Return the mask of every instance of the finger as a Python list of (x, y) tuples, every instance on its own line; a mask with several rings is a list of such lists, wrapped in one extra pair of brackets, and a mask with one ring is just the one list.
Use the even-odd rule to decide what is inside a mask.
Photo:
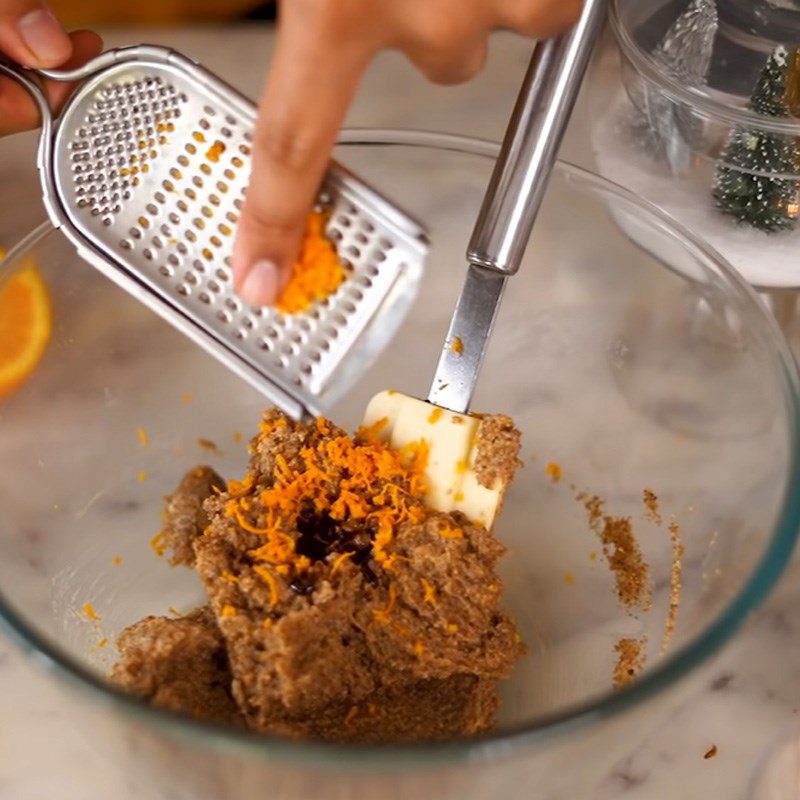
[(524, 35), (541, 38), (549, 38), (569, 29), (579, 18), (583, 5), (583, 0), (550, 0), (546, 3), (542, 0), (504, 0), (499, 5), (499, 17), (496, 22), (497, 27), (508, 28)]
[(287, 279), (298, 249), (307, 214), (312, 206), (345, 114), (373, 50), (355, 36), (342, 35), (343, 26), (332, 23), (324, 14), (315, 19), (302, 13), (303, 3), (283, 3), (281, 10), (276, 48), (262, 100), (255, 133), (252, 168), (248, 190), (237, 232), (233, 255), (234, 282), (243, 299), (254, 305), (273, 304)]
[[(0, 83), (0, 136), (38, 127), (40, 123), (38, 110), (26, 90), (10, 78), (1, 78)], [(58, 65), (67, 68), (73, 68), (79, 66), (99, 53), (102, 47), (102, 41), (99, 36), (89, 31), (78, 31), (70, 35), (72, 55), (64, 64)], [(45, 93), (56, 111), (62, 106), (74, 85), (55, 81), (45, 81)]]
[[(103, 42), (100, 36), (93, 31), (85, 30), (79, 30), (69, 34), (72, 45), (72, 56), (65, 62), (57, 66), (61, 69), (68, 70), (81, 66), (99, 54), (103, 47)], [(45, 81), (45, 91), (52, 108), (57, 114), (71, 93), (75, 84), (58, 81)]]
[(433, 51), (426, 47), (413, 47), (405, 49), (407, 56), (428, 79), (438, 84), (449, 85), (464, 83), (477, 75), (485, 67), (488, 51), (488, 43), (486, 37), (466, 47), (460, 46), (455, 51), (443, 52)]
[(70, 39), (57, 19), (45, 4), (39, 0), (4, 0), (0, 5), (0, 50), (14, 60), (25, 66), (41, 68), (52, 68), (64, 62), (72, 55), (72, 45)]

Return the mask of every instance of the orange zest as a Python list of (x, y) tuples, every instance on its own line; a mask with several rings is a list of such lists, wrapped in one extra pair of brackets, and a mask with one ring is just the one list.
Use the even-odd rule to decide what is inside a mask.
[(39, 273), (33, 265), (28, 265), (12, 276), (0, 289), (0, 398), (8, 396), (21, 387), (37, 366), (44, 355), (52, 334), (52, 315), (50, 299), (45, 285)]
[(283, 313), (292, 314), (307, 310), (312, 304), (334, 293), (345, 279), (345, 272), (332, 243), (325, 235), (326, 216), (319, 212), (314, 212), (309, 215), (298, 258), (293, 266), (291, 277), (276, 304), (276, 308)]
[[(248, 552), (257, 574), (270, 584), (272, 606), (279, 601), (278, 578), (308, 572), (313, 566), (310, 559), (298, 551), (295, 537), (302, 515), (312, 513), (344, 525), (355, 522), (372, 534), (372, 559), (388, 573), (393, 572), (400, 555), (390, 552), (395, 530), (404, 523), (418, 524), (426, 519), (424, 474), (428, 451), (423, 441), (396, 451), (371, 436), (371, 431), (363, 431), (353, 439), (325, 419), (318, 419), (305, 435), (305, 442), (291, 462), (281, 455), (275, 457), (272, 467), (271, 483), (265, 488), (257, 486), (255, 476), (249, 473), (242, 481), (228, 482), (227, 493), (222, 498), (225, 516), (243, 530), (263, 540)], [(292, 423), (270, 411), (262, 421), (260, 436), (262, 440)], [(338, 554), (332, 563), (331, 574), (339, 570), (353, 554), (349, 549)]]

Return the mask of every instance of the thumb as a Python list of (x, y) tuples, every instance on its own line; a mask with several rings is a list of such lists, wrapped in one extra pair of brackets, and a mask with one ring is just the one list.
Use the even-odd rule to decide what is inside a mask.
[(328, 163), (337, 134), (370, 55), (360, 43), (351, 48), (331, 34), (331, 29), (324, 21), (316, 23), (293, 13), (291, 3), (287, 3), (285, 16), (281, 21), (275, 53), (262, 100), (255, 133), (251, 176), (234, 245), (232, 264), (236, 289), (246, 302), (259, 306), (273, 304), (290, 276), (308, 215)]
[(58, 20), (44, 3), (37, 0), (0, 0), (0, 49), (10, 57), (25, 66), (40, 68), (53, 68), (63, 63), (72, 55), (72, 43)]

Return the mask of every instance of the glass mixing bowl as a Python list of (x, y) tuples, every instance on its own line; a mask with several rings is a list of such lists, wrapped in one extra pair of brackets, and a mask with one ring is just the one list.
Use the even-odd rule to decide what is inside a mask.
[[(104, 678), (114, 657), (112, 637), (141, 616), (189, 609), (203, 597), (194, 574), (161, 561), (148, 544), (158, 529), (161, 498), (190, 466), (209, 461), (226, 476), (240, 477), (247, 457), (240, 437), (255, 431), (263, 399), (77, 257), (60, 236), (40, 228), (2, 263), (5, 276), (33, 257), (51, 288), (55, 334), (45, 359), (21, 392), (0, 404), (0, 480), (4, 511), (0, 525), (0, 618), (18, 643), (58, 679), (78, 727), (152, 798), (436, 798), (587, 797), (605, 769), (659, 723), (679, 680), (719, 647), (770, 589), (792, 549), (798, 529), (798, 377), (778, 328), (748, 287), (720, 257), (656, 208), (589, 172), (559, 164), (520, 273), (511, 280), (473, 407), (512, 414), (524, 433), (524, 467), (510, 492), (496, 534), (510, 549), (502, 565), (507, 602), (531, 651), (502, 688), (504, 701), (497, 730), (475, 739), (417, 746), (346, 747), (294, 742), (224, 729), (148, 706), (115, 690)], [(331, 416), (345, 425), (356, 425), (370, 395), (386, 386), (425, 396), (464, 272), (463, 254), (498, 147), (490, 143), (416, 132), (346, 131), (338, 157), (430, 225), (433, 247), (425, 281), (410, 315), (389, 348)], [(630, 615), (620, 607), (601, 544), (588, 525), (581, 491), (600, 496), (609, 514), (629, 516), (652, 573), (653, 608)], [(620, 691), (612, 688), (616, 644), (623, 638), (643, 641), (647, 662), (637, 681)], [(624, 236), (609, 217), (609, 208), (682, 261), (674, 271)], [(677, 581), (668, 525), (677, 523), (683, 543), (682, 588), (674, 637), (661, 653)], [(663, 524), (657, 524), (642, 504), (645, 487), (658, 495)], [(546, 468), (558, 462), (564, 477), (555, 483)], [(83, 609), (89, 602), (99, 620), (90, 620)]]
[[(800, 38), (800, 9), (768, 0), (730, 0), (718, 4), (719, 26), (697, 26), (694, 35), (685, 30), (665, 56), (656, 54), (691, 4), (686, 0), (611, 0), (610, 21), (620, 51), (605, 51), (586, 90), (592, 109), (592, 144), (597, 171), (668, 211), (719, 251), (753, 286), (770, 290), (800, 289), (796, 255), (800, 233), (800, 164), (794, 153), (800, 138), (800, 124), (797, 120), (794, 71), (787, 80), (787, 112), (784, 117), (758, 115), (747, 106), (769, 56), (778, 44), (786, 44), (792, 69), (798, 63), (795, 49)], [(719, 209), (714, 195), (721, 179), (721, 203), (729, 212), (743, 203), (742, 194), (762, 192), (765, 207), (773, 208), (785, 229), (765, 231), (767, 214), (754, 199), (745, 223)], [(706, 77), (691, 72), (702, 69), (703, 58), (693, 52), (705, 53), (708, 69)], [(748, 157), (747, 149), (760, 153), (787, 153)]]

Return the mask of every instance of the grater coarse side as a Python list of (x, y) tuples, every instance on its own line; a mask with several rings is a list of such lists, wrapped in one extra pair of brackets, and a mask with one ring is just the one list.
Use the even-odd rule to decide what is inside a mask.
[(196, 342), (295, 419), (320, 414), (347, 390), (392, 338), (416, 295), (428, 249), (427, 233), (420, 224), (342, 166), (332, 161), (317, 198), (317, 209), (327, 211), (327, 231), (348, 274), (340, 289), (301, 314), (287, 315), (270, 308), (250, 308), (234, 294), (230, 266), (233, 238), (248, 180), (256, 110), (253, 103), (195, 61), (164, 47), (144, 45), (107, 51), (76, 71), (38, 71), (47, 78), (80, 82), (55, 120), (32, 71), (0, 61), (0, 71), (27, 88), (41, 113), (42, 128), (37, 161), (46, 209), (53, 224), (71, 240), (80, 256)]

